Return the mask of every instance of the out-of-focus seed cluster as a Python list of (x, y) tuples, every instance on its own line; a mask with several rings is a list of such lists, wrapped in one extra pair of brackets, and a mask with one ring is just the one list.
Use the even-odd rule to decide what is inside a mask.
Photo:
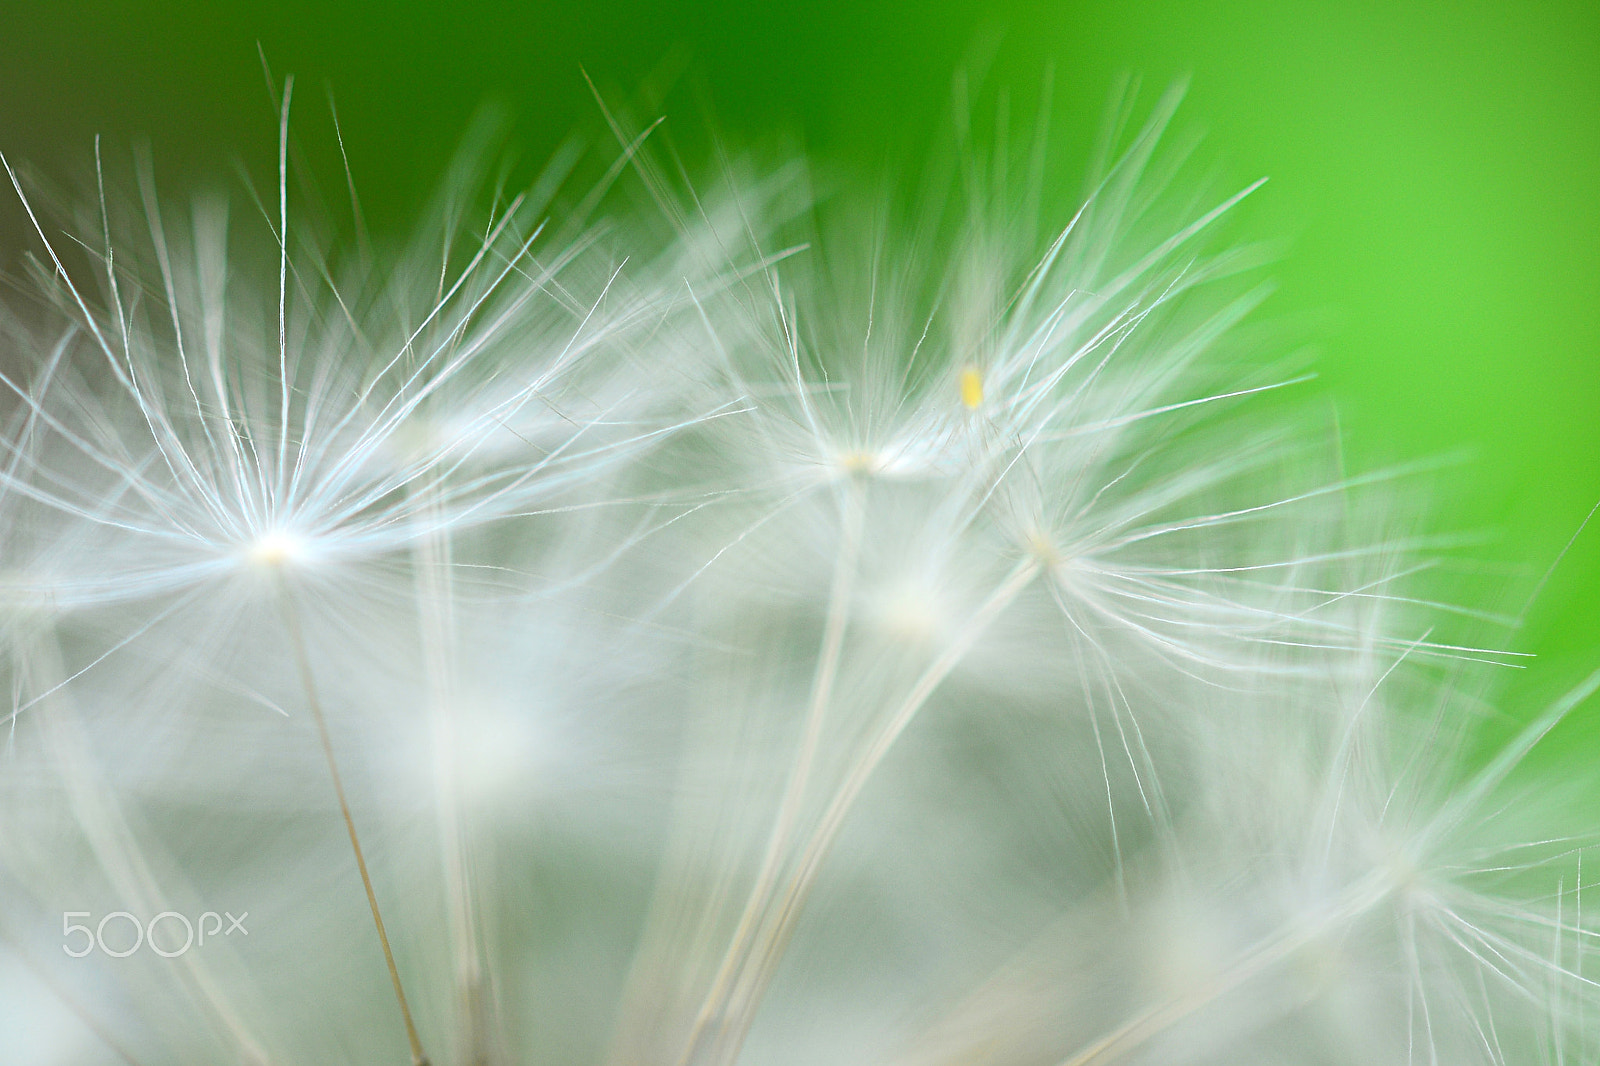
[[(1207, 199), (1163, 139), (1178, 93), (1112, 135), (1075, 214), (1038, 229), (1038, 170), (1015, 199), (1000, 159), (963, 145), (949, 197), (916, 209), (813, 195), (805, 167), (728, 162), (708, 184), (681, 188), (630, 133), (601, 183), (569, 197), (563, 157), (523, 196), (481, 196), (474, 149), (404, 250), (335, 243), (291, 194), (287, 86), (278, 183), (260, 210), (163, 200), (144, 161), (129, 196), (98, 182), (83, 211), (54, 212), (9, 160), (6, 170), (35, 236), (28, 292), (0, 316), (0, 630), (9, 695), (0, 768), (0, 1061), (25, 1063), (524, 1063), (680, 1066), (830, 1062), (888, 1066), (1589, 1061), (1594, 969), (1583, 860), (1592, 832), (1524, 758), (1600, 685), (1598, 673), (1546, 708), (1491, 710), (1478, 696), (1517, 655), (1474, 647), (1496, 618), (1420, 600), (1409, 578), (1425, 561), (1401, 501), (1416, 472), (1345, 473), (1330, 434), (1289, 405), (1303, 377), (1248, 324), (1265, 294), (1258, 254), (1215, 237), (1241, 192)], [(612, 206), (614, 181), (648, 190), (652, 210)]]

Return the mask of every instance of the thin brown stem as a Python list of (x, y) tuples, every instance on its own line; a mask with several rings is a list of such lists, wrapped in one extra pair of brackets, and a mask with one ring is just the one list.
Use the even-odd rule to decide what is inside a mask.
[(963, 628), (925, 670), (876, 735), (854, 762), (807, 840), (792, 874), (788, 878), (774, 910), (766, 915), (738, 971), (702, 1009), (703, 1024), (697, 1027), (695, 1041), (680, 1060), (685, 1064), (731, 1062), (737, 1054), (818, 873), (855, 802), (879, 764), (931, 696), (968, 653), (993, 622), (1040, 573), (1040, 561), (1032, 558), (1022, 560), (1000, 586), (976, 609)]
[(864, 489), (855, 483), (847, 486), (842, 512), (841, 536), (818, 657), (799, 747), (758, 874), (729, 945), (685, 1045), (685, 1060), (693, 1053), (715, 1014), (723, 1005), (739, 967), (746, 962), (749, 943), (770, 904), (784, 856), (791, 839), (817, 755), (842, 652), (857, 569), (864, 513)]
[(287, 589), (279, 588), (279, 597), (296, 663), (307, 701), (318, 729), (319, 738), (366, 895), (404, 1024), (413, 1059), (413, 1066), (428, 1066), (428, 1059), (423, 1049), (404, 991), (342, 782), (325, 717), (317, 691), (309, 653), (297, 612)]

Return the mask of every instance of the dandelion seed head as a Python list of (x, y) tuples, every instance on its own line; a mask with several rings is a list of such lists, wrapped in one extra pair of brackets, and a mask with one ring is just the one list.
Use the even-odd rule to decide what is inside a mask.
[(277, 571), (306, 562), (309, 554), (309, 545), (306, 539), (291, 531), (280, 529), (273, 529), (265, 532), (246, 544), (241, 552), (244, 562), (254, 568), (271, 571)]
[(840, 452), (837, 457), (837, 465), (847, 475), (869, 476), (880, 472), (883, 468), (882, 457), (878, 454), (867, 450), (853, 449)]
[[(142, 1061), (349, 1060), (353, 1028), (394, 1009), (355, 975), (364, 894), (304, 891), (352, 874), (345, 836), (366, 835), (396, 955), (434, 1061), (593, 1061), (645, 1066), (734, 1066), (741, 1062), (1025, 1063), (1302, 1061), (1312, 1024), (1328, 1030), (1316, 1062), (1527, 1062), (1499, 1045), (1592, 1003), (1596, 929), (1572, 893), (1587, 843), (1544, 834), (1501, 785), (1542, 731), (1463, 769), (1450, 761), (1466, 712), (1413, 713), (1394, 690), (1406, 678), (1435, 705), (1440, 682), (1415, 660), (1495, 658), (1437, 638), (1399, 586), (1406, 548), (1349, 515), (1350, 499), (1391, 482), (1344, 478), (1320, 435), (1219, 416), (1288, 381), (1268, 353), (1223, 347), (1262, 296), (1201, 239), (1243, 194), (1209, 199), (1154, 153), (1177, 96), (1170, 93), (1096, 174), (1082, 210), (1043, 233), (1001, 198), (1015, 170), (962, 163), (959, 190), (911, 221), (811, 193), (799, 161), (754, 177), (730, 163), (726, 184), (681, 204), (631, 136), (608, 181), (634, 165), (673, 224), (563, 214), (554, 192), (462, 214), (471, 182), (455, 174), (424, 241), (352, 266), (299, 224), (284, 159), (268, 256), (253, 266), (215, 203), (175, 225), (147, 181), (144, 218), (93, 217), (70, 250), (39, 222), (58, 327), (21, 340), (0, 392), (0, 617), (17, 773), (0, 774), (0, 938), (33, 903), (159, 909), (196, 863), (203, 889), (248, 892), (257, 912), (295, 916), (248, 945), (283, 959), (210, 973), (166, 967), (127, 983)], [(349, 770), (347, 823), (330, 808), (330, 748)], [(920, 1016), (936, 1023), (899, 1059), (889, 1049)]]
[(1426, 865), (1419, 861), (1406, 841), (1389, 837), (1382, 840), (1373, 868), (1378, 871), (1383, 882), (1395, 898), (1409, 904), (1426, 906), (1433, 896)]
[(1026, 535), (1024, 543), (1027, 553), (1035, 559), (1043, 570), (1054, 575), (1068, 562), (1057, 546), (1055, 540), (1045, 531), (1034, 530)]

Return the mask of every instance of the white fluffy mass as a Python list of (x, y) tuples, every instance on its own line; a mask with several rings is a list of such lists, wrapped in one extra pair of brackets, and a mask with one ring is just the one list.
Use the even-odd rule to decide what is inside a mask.
[[(520, 196), (487, 183), (489, 154), (474, 141), (408, 245), (373, 244), (294, 182), (286, 85), (278, 175), (260, 201), (164, 200), (144, 159), (128, 193), (101, 179), (65, 210), (9, 160), (10, 185), (33, 228), (30, 270), (0, 311), (0, 657), (9, 695), (0, 760), (0, 1060), (8, 1062), (630, 1066), (1583, 1063), (1600, 1054), (1587, 826), (1570, 800), (1587, 779), (1538, 762), (1544, 737), (1600, 686), (1600, 672), (1542, 708), (1493, 707), (1494, 676), (1521, 662), (1493, 615), (1426, 601), (1413, 578), (1430, 561), (1409, 496), (1418, 471), (1345, 472), (1334, 432), (1301, 401), (1306, 371), (1254, 322), (1267, 291), (1260, 252), (1218, 236), (1247, 189), (1210, 195), (1165, 133), (1180, 95), (1169, 91), (1135, 124), (1122, 108), (1072, 213), (1042, 220), (1044, 171), (963, 140), (946, 184), (925, 197), (819, 195), (805, 165), (733, 159), (693, 186), (656, 160), (648, 134), (611, 115), (622, 150), (592, 184), (562, 156)], [(205, 914), (248, 915), (245, 931), (211, 932)]]

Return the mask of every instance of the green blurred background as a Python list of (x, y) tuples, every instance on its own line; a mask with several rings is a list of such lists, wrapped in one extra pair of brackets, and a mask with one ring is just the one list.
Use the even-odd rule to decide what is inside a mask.
[[(54, 176), (83, 173), (99, 131), (113, 156), (148, 137), (166, 189), (228, 177), (235, 161), (269, 182), (276, 124), (257, 53), (258, 41), (275, 73), (296, 73), (300, 115), (326, 115), (326, 89), (335, 93), (356, 179), (375, 228), (397, 230), (421, 205), (473, 113), (486, 99), (505, 105), (526, 159), (539, 160), (573, 129), (603, 130), (581, 70), (618, 101), (678, 70), (663, 109), (686, 144), (711, 124), (732, 144), (785, 132), (827, 160), (868, 171), (936, 133), (948, 114), (952, 73), (985, 55), (988, 84), (1011, 86), (1020, 108), (1031, 107), (1052, 69), (1051, 122), (1065, 167), (1083, 154), (1118, 75), (1141, 75), (1148, 97), (1179, 76), (1192, 79), (1180, 126), (1208, 131), (1202, 157), (1217, 166), (1220, 186), (1270, 176), (1235, 230), (1240, 237), (1286, 239), (1270, 313), (1316, 344), (1321, 395), (1337, 407), (1353, 469), (1427, 455), (1465, 457), (1434, 484), (1412, 482), (1431, 528), (1485, 534), (1468, 552), (1475, 572), (1456, 571), (1460, 593), (1514, 612), (1600, 496), (1600, 5), (1588, 2), (1397, 4), (1239, 0), (1139, 2), (860, 3), (512, 3), (106, 2), (0, 0), (0, 148)], [(1600, 519), (1573, 546), (1512, 646), (1541, 653), (1542, 665), (1511, 682), (1520, 711), (1600, 663)], [(26, 243), (14, 202), (0, 208), (0, 263), (10, 270)], [(1570, 755), (1600, 743), (1600, 727), (1568, 732)], [(324, 153), (322, 178), (337, 181), (337, 155)]]

